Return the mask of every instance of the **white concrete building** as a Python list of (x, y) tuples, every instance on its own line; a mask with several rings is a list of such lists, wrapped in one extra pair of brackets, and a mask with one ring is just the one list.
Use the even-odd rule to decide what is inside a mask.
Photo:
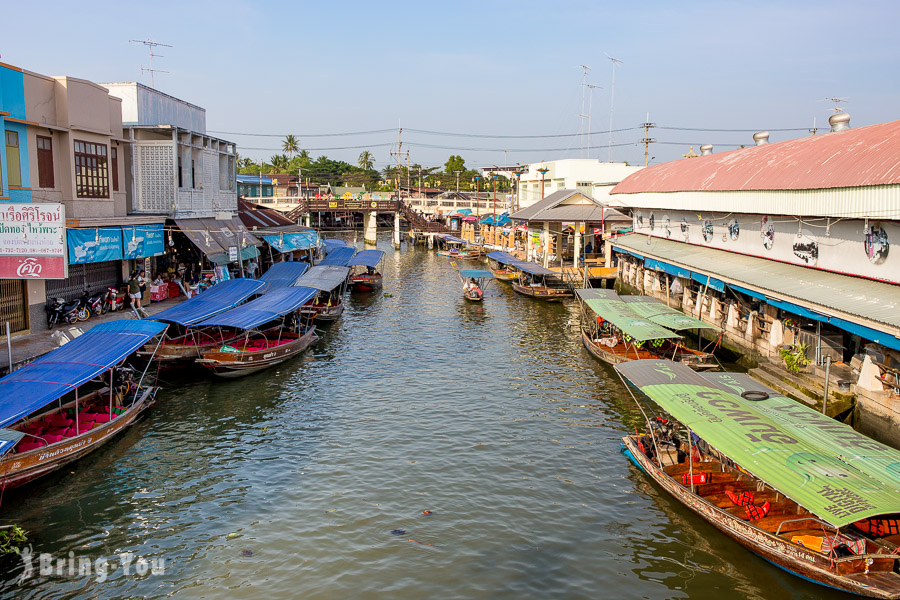
[(234, 143), (206, 135), (206, 110), (136, 82), (102, 84), (114, 96), (122, 99), (122, 118), (126, 136), (131, 142), (131, 154), (126, 166), (127, 185), (134, 191), (129, 212), (194, 218), (237, 215), (236, 148)]
[(601, 162), (595, 159), (565, 159), (530, 164), (524, 167), (525, 171), (520, 177), (519, 186), (519, 208), (524, 208), (542, 200), (541, 184), (542, 175), (539, 171), (545, 168), (543, 198), (561, 189), (577, 190), (604, 204), (609, 202), (609, 193), (615, 185), (628, 176), (643, 168), (622, 163)]

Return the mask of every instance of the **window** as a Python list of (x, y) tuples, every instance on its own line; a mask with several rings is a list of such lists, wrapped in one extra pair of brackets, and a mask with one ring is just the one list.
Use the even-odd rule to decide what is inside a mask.
[(8, 185), (13, 186), (22, 186), (18, 136), (18, 133), (14, 131), (6, 131), (5, 136), (7, 160), (7, 165)]
[(106, 145), (75, 140), (75, 161), (76, 195), (80, 198), (109, 198), (109, 182)]
[(36, 136), (39, 188), (55, 188), (55, 183), (53, 165), (52, 138), (43, 136)]
[(118, 165), (117, 148), (111, 146), (110, 150), (110, 154), (112, 175), (112, 183), (113, 191), (119, 191), (118, 169)]

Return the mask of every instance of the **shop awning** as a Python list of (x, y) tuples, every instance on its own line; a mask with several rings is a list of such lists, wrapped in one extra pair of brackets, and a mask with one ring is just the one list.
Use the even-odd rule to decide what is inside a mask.
[(891, 348), (900, 349), (900, 286), (720, 250), (653, 237), (648, 245), (648, 235), (631, 234), (616, 239), (613, 246), (640, 258), (663, 261), (702, 275), (710, 276), (739, 291), (772, 303), (779, 302), (784, 309), (802, 315), (801, 309), (817, 316), (817, 320), (825, 321)]
[(267, 294), (279, 288), (293, 286), (296, 282), (310, 267), (309, 263), (299, 262), (280, 262), (272, 265), (259, 279), (268, 283)]
[(314, 230), (290, 233), (282, 233), (275, 235), (266, 235), (262, 238), (274, 249), (280, 252), (291, 252), (297, 250), (306, 250), (318, 247), (319, 243), (318, 234)]
[(153, 321), (122, 319), (98, 324), (65, 345), (42, 356), (27, 365), (0, 379), (0, 398), (4, 399), (0, 406), (0, 428), (9, 425), (54, 401), (100, 375), (165, 330), (167, 325)]
[[(308, 287), (285, 287), (268, 293), (252, 301), (202, 321), (196, 326), (211, 326), (211, 325), (241, 329), (251, 329), (279, 318), (284, 315), (297, 310), (305, 303), (317, 295), (319, 290)], [(299, 263), (281, 263), (285, 264), (301, 264)]]
[(229, 220), (220, 220), (207, 218), (179, 219), (175, 220), (177, 226), (190, 240), (197, 247), (213, 262), (217, 264), (228, 264), (228, 254), (230, 246), (240, 248), (239, 257), (243, 260), (256, 257), (260, 253), (254, 248), (262, 243), (258, 238), (248, 231), (239, 218), (235, 217)]
[(297, 285), (311, 287), (323, 291), (331, 291), (343, 284), (346, 280), (350, 270), (347, 266), (327, 265), (318, 265), (313, 267), (297, 281)]
[(173, 307), (152, 315), (153, 320), (175, 323), (186, 327), (193, 325), (236, 306), (254, 294), (263, 292), (268, 284), (264, 281), (253, 279), (230, 279), (222, 282), (202, 293)]

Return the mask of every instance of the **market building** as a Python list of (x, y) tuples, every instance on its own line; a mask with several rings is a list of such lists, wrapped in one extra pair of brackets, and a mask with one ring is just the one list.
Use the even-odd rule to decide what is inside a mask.
[(527, 207), (560, 190), (575, 190), (604, 204), (616, 205), (614, 201), (610, 202), (608, 195), (615, 185), (627, 177), (643, 168), (622, 163), (602, 162), (596, 159), (563, 159), (530, 164), (520, 169), (518, 177), (518, 193), (516, 210)]
[(831, 133), (769, 144), (767, 131), (754, 134), (755, 146), (718, 154), (704, 146), (702, 156), (653, 166), (627, 177), (611, 191), (612, 202), (632, 211), (634, 233), (615, 240), (614, 248), (622, 256), (620, 278), (638, 290), (663, 300), (724, 329), (724, 344), (757, 357), (760, 367), (751, 372), (764, 382), (802, 401), (820, 406), (856, 396), (862, 430), (897, 444), (900, 409), (900, 255), (889, 250), (900, 234), (900, 120), (850, 130), (848, 113), (831, 115)]

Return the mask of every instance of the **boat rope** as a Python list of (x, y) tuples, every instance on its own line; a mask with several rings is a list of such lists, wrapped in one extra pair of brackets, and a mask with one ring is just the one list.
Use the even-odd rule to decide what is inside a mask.
[(616, 371), (617, 374), (622, 382), (623, 386), (624, 386), (644, 417), (647, 428), (651, 436), (658, 462), (660, 461), (659, 445), (658, 444), (652, 427), (649, 425), (650, 421), (640, 403), (635, 396), (628, 384), (625, 380), (620, 372)]

